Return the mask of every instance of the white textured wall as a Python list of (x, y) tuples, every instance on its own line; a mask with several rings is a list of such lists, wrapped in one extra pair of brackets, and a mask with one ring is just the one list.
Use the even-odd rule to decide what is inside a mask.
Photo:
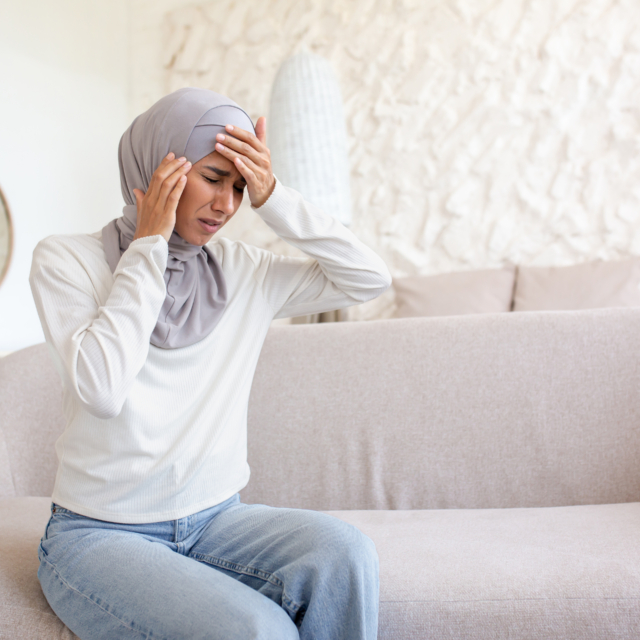
[[(345, 103), (354, 211), (353, 231), (384, 258), (395, 276), (497, 266), (508, 260), (522, 264), (568, 264), (599, 257), (608, 259), (640, 254), (640, 2), (636, 0), (318, 0), (275, 0), (194, 2), (133, 0), (133, 114), (140, 112), (165, 93), (187, 85), (205, 86), (233, 97), (255, 118), (267, 114), (270, 85), (281, 61), (304, 46), (330, 60), (340, 82)], [(223, 232), (282, 253), (296, 254), (245, 207)]]
[(33, 249), (39, 240), (51, 234), (93, 232), (121, 213), (122, 206), (117, 159), (117, 147), (120, 136), (128, 124), (128, 75), (127, 0), (22, 0), (3, 2), (0, 20), (0, 85), (3, 89), (0, 104), (0, 185), (7, 199), (13, 217), (15, 245), (12, 260), (5, 280), (0, 286), (0, 353), (21, 348), (44, 340), (28, 281)]

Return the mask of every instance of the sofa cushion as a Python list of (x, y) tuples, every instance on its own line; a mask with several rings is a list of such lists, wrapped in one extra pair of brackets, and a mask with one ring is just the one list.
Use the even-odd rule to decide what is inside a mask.
[[(640, 637), (640, 546), (637, 541), (640, 528), (640, 503), (525, 509), (378, 511), (334, 511), (329, 513), (358, 527), (375, 542), (380, 559), (380, 640), (415, 640), (427, 638), (466, 640), (547, 640), (551, 638), (558, 640), (631, 640)], [(0, 499), (0, 638), (19, 640), (72, 639), (77, 637), (59, 620), (44, 598), (37, 576), (38, 565), (37, 548), (50, 514), (50, 499), (25, 497)]]
[(640, 503), (606, 505), (519, 509), (386, 511), (339, 511), (332, 514), (358, 527), (375, 542), (380, 560), (380, 623), (379, 640), (415, 640), (427, 638), (466, 640), (634, 640), (640, 637)]
[(640, 366), (640, 309), (605, 309), (591, 311), (484, 314), (438, 318), (412, 318), (271, 328), (265, 341), (255, 373), (248, 410), (248, 450), (251, 478), (241, 497), (248, 502), (323, 510), (536, 507), (640, 501)]
[(518, 267), (514, 300), (514, 311), (561, 310), (574, 310), (613, 307), (640, 307), (640, 257), (626, 260), (616, 261), (593, 261), (582, 264), (562, 267)]
[(395, 292), (395, 310), (394, 317), (399, 318), (409, 317), (463, 315), (467, 314), (508, 312), (511, 308), (515, 276), (515, 266), (509, 265), (501, 269), (483, 270), (450, 273), (428, 276), (412, 276), (393, 279), (392, 285)]
[(51, 498), (43, 497), (0, 498), (0, 638), (20, 640), (69, 640), (78, 638), (57, 617), (47, 602), (41, 589), (37, 574), (39, 564), (38, 547), (50, 515)]
[(0, 497), (25, 496), (46, 496), (52, 493), (57, 464), (55, 443), (64, 430), (65, 421), (63, 414), (61, 381), (45, 344), (39, 344), (15, 352), (0, 359), (0, 459)]

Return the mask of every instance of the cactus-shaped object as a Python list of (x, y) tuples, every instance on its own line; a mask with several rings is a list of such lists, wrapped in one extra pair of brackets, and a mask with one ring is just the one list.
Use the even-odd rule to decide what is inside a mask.
[(275, 78), (271, 94), (268, 125), (268, 141), (274, 173), (282, 183), (299, 191), (306, 199), (337, 219), (347, 227), (351, 222), (351, 200), (345, 124), (341, 93), (337, 80), (328, 60), (317, 55), (304, 51), (285, 59)]

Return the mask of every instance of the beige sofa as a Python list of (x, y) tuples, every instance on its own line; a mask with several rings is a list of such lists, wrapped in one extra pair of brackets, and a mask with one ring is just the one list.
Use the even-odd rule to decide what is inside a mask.
[[(254, 378), (249, 410), (251, 480), (243, 495), (244, 501), (325, 510), (359, 527), (377, 543), (381, 570), (380, 639), (532, 640), (640, 639), (640, 310), (611, 310), (474, 315), (271, 327)], [(37, 581), (37, 547), (49, 515), (50, 496), (55, 473), (54, 442), (62, 429), (59, 380), (42, 344), (0, 359), (0, 637), (24, 640), (74, 637), (49, 608)]]
[(428, 275), (416, 275), (393, 278), (391, 286), (381, 295), (365, 303), (346, 308), (342, 317), (320, 317), (327, 314), (317, 314), (296, 320), (310, 322), (344, 320), (366, 320), (413, 317), (428, 317), (490, 313), (573, 310), (620, 307), (625, 308), (640, 308), (640, 256), (619, 260), (594, 260), (568, 266), (546, 267), (517, 266), (510, 263), (499, 269), (478, 269)]

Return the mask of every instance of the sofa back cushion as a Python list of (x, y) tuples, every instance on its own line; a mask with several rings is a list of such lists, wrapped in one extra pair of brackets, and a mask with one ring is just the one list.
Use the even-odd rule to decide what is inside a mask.
[(448, 273), (429, 276), (422, 275), (394, 278), (392, 283), (395, 293), (395, 318), (416, 317), (424, 317), (507, 312), (511, 310), (515, 278), (515, 265), (509, 265), (500, 269), (482, 270)]
[[(255, 373), (248, 409), (248, 446), (252, 477), (242, 494), (244, 501), (313, 509), (393, 509), (525, 507), (640, 501), (640, 310), (608, 310), (394, 319), (364, 322), (274, 326), (268, 332)], [(0, 415), (10, 472), (9, 496), (15, 484), (15, 495), (51, 495), (56, 465), (54, 442), (63, 430), (60, 381), (43, 344), (0, 359)]]
[(518, 267), (514, 300), (514, 311), (565, 310), (591, 309), (610, 307), (640, 307), (640, 257), (616, 261), (594, 261), (576, 265), (560, 267)]
[(251, 502), (317, 509), (399, 509), (532, 507), (640, 501), (640, 310), (608, 310), (459, 316), (444, 318), (416, 318), (276, 327), (269, 331), (259, 360), (250, 397), (248, 446), (252, 477), (242, 497)]

